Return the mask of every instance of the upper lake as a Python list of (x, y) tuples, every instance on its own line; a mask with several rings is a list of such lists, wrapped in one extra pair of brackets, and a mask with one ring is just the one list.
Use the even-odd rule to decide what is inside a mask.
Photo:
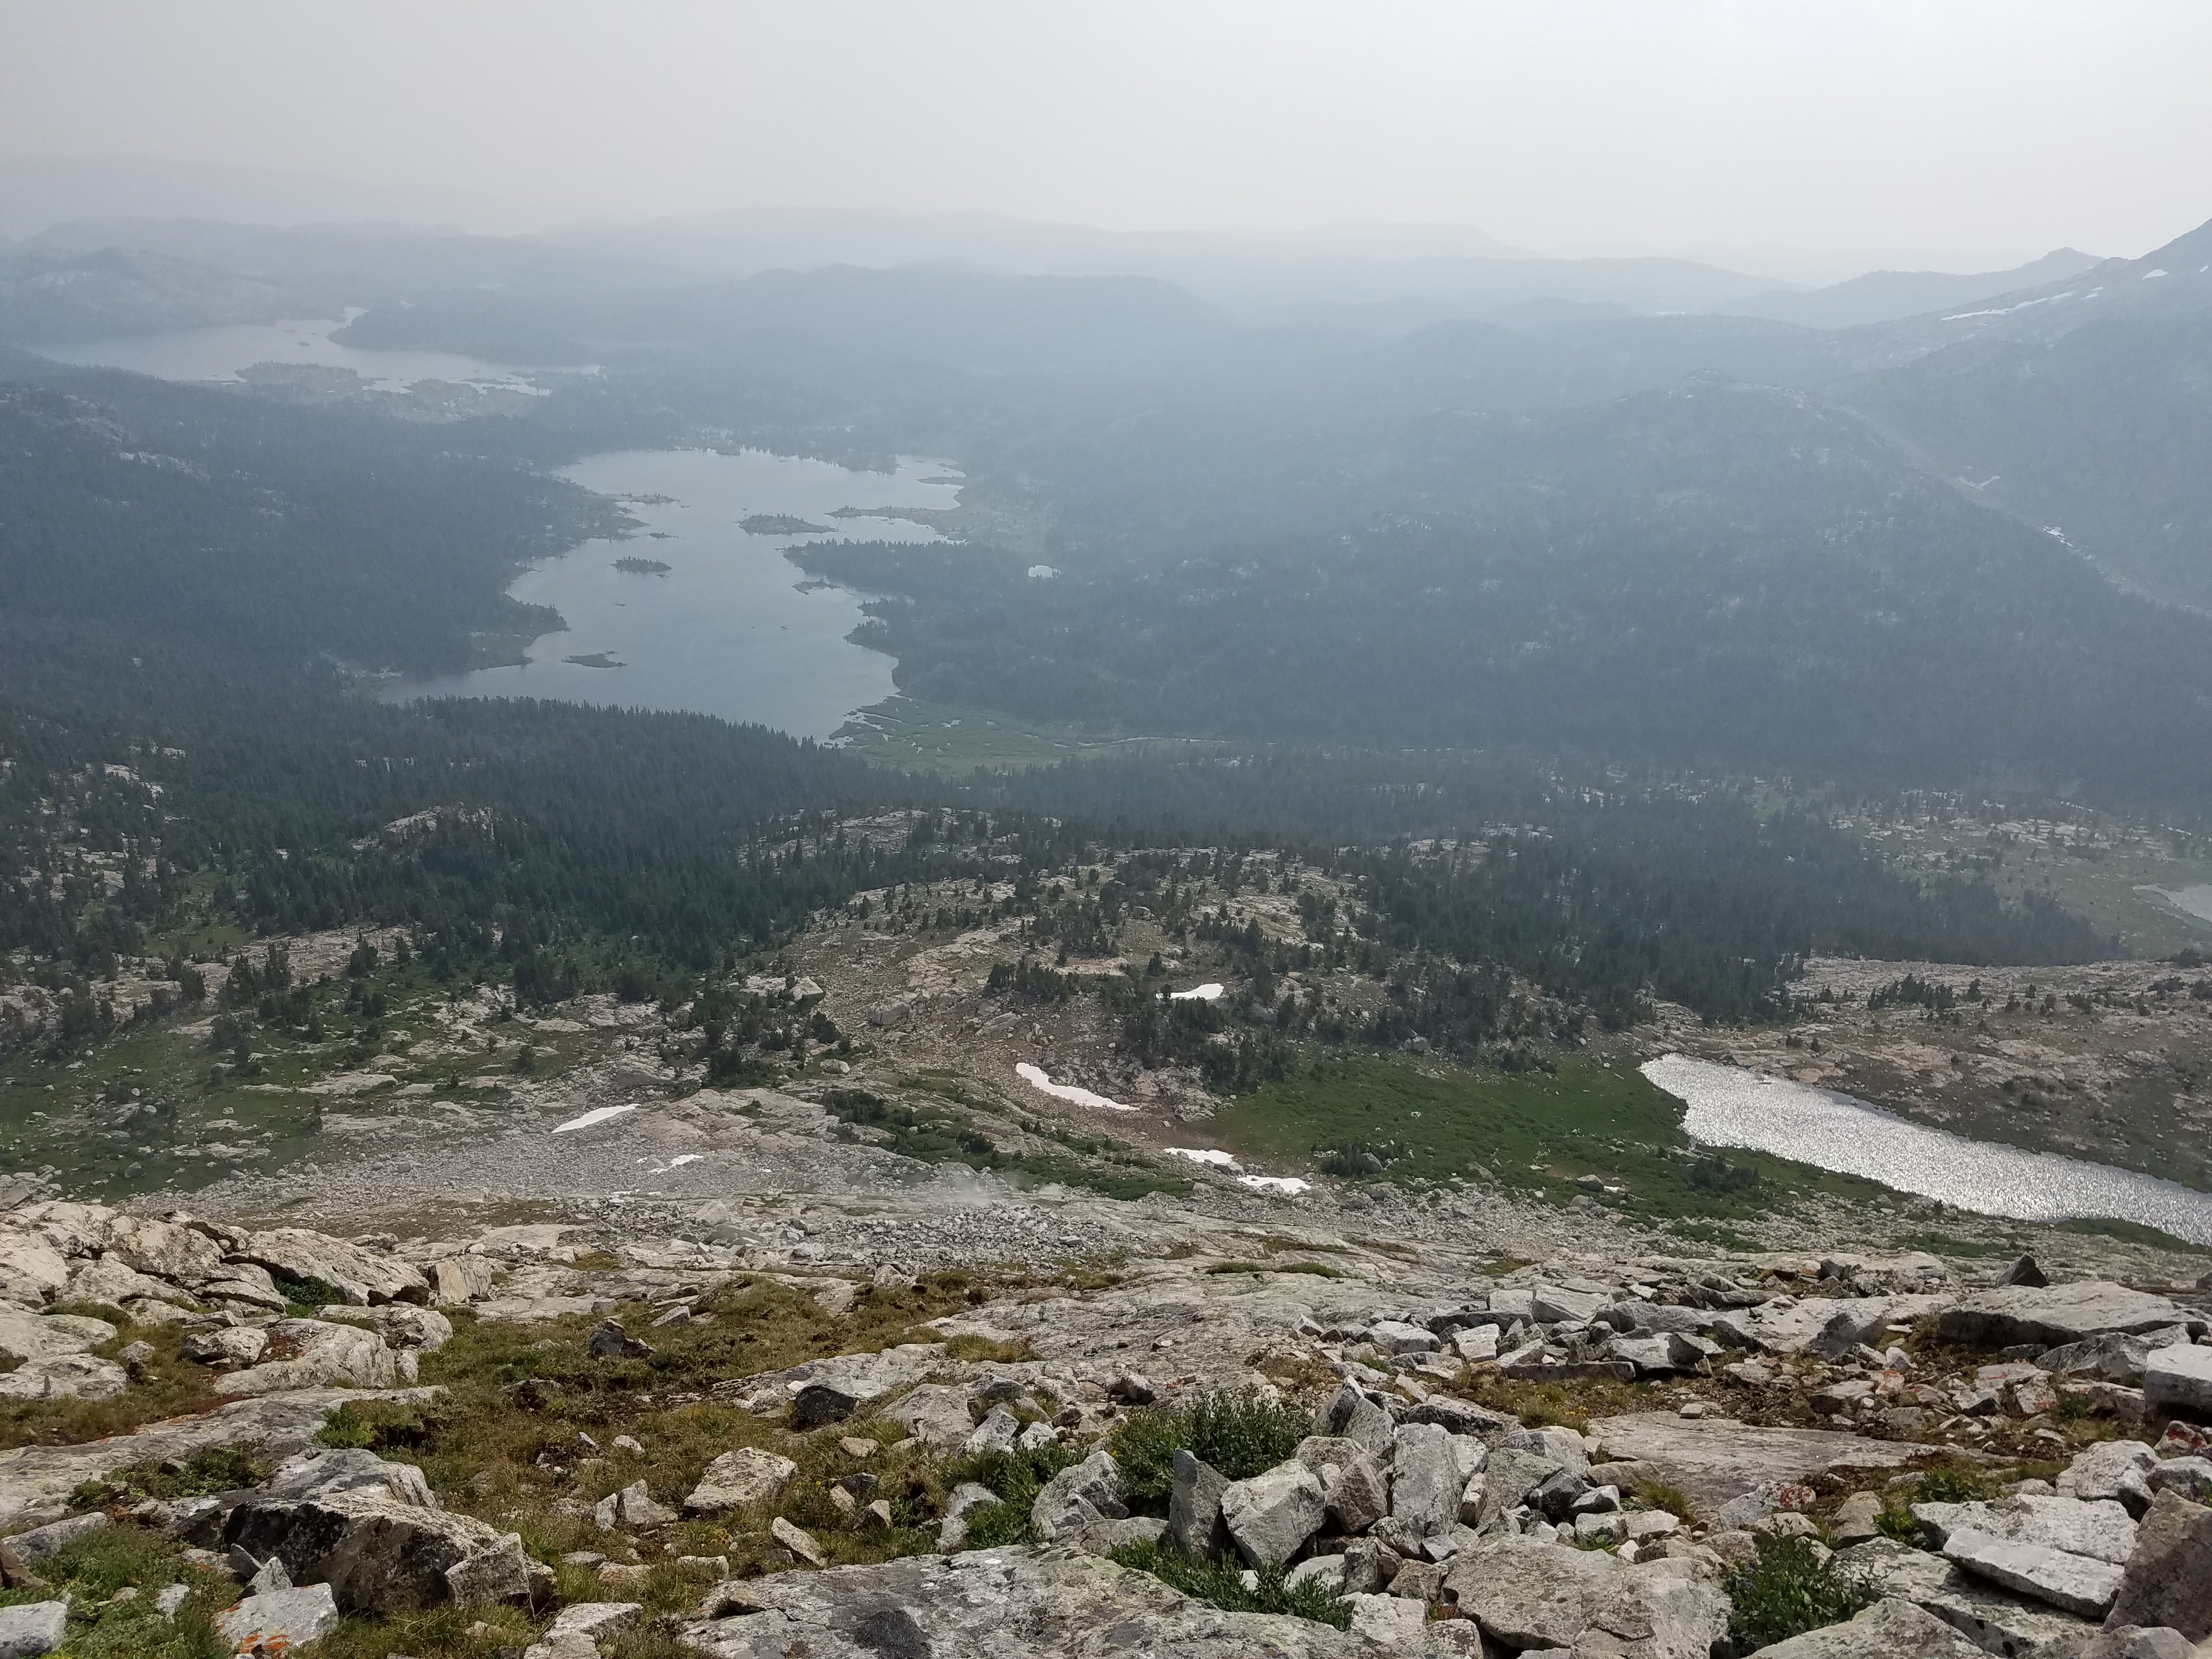
[(1911, 1121), (1846, 1095), (1671, 1053), (1641, 1067), (1649, 1080), (1686, 1103), (1685, 1132), (1700, 1143), (1759, 1151), (1832, 1171), (1859, 1176), (1900, 1191), (1927, 1196), (1971, 1212), (2045, 1222), (2077, 1218), (2114, 1218), (2153, 1227), (2194, 1243), (2212, 1244), (2212, 1194), (2133, 1170), (1962, 1137)]
[[(876, 508), (952, 508), (962, 483), (944, 463), (901, 457), (893, 472), (868, 471), (762, 452), (617, 451), (588, 458), (559, 474), (593, 491), (622, 498), (641, 528), (626, 540), (592, 542), (525, 572), (508, 590), (519, 600), (556, 608), (569, 629), (536, 641), (526, 665), (392, 682), (382, 693), (390, 701), (437, 696), (523, 696), (708, 714), (823, 739), (857, 710), (893, 695), (892, 660), (845, 637), (864, 619), (858, 598), (842, 589), (808, 582), (784, 553), (801, 543), (839, 538), (925, 543), (945, 539), (923, 524), (864, 514)], [(534, 393), (542, 381), (580, 370), (520, 370), (449, 353), (351, 348), (329, 339), (340, 321), (324, 318), (149, 333), (39, 348), (49, 358), (186, 381), (235, 381), (242, 369), (269, 362), (349, 369), (378, 391), (399, 392), (425, 380)], [(818, 530), (757, 534), (740, 527), (745, 518), (795, 520)], [(666, 564), (665, 573), (623, 572), (615, 562), (624, 557)]]
[[(923, 543), (944, 539), (923, 525), (880, 516), (830, 517), (839, 508), (948, 508), (956, 505), (961, 483), (940, 463), (902, 457), (894, 473), (855, 471), (825, 462), (750, 451), (625, 451), (591, 457), (560, 473), (586, 489), (620, 498), (643, 527), (628, 539), (593, 541), (527, 571), (508, 591), (519, 600), (557, 608), (570, 630), (538, 640), (526, 665), (396, 682), (385, 693), (396, 700), (432, 696), (526, 696), (710, 714), (822, 739), (834, 733), (853, 711), (893, 695), (892, 659), (846, 638), (863, 617), (859, 598), (844, 590), (809, 581), (783, 554), (799, 543), (840, 538)], [(750, 532), (740, 526), (750, 517), (798, 520), (827, 532)], [(654, 560), (671, 568), (663, 574), (617, 569), (621, 558)], [(563, 660), (573, 656), (620, 666), (595, 666)]]
[(419, 381), (433, 380), (535, 392), (532, 374), (471, 357), (435, 351), (355, 349), (328, 337), (344, 319), (325, 318), (145, 333), (40, 346), (38, 354), (60, 362), (124, 369), (167, 380), (192, 381), (236, 380), (244, 368), (267, 363), (349, 369), (379, 390), (400, 391)]

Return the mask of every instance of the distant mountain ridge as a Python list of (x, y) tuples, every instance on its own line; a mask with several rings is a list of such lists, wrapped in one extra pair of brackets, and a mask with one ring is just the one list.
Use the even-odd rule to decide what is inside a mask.
[(2101, 263), (2098, 258), (2066, 246), (2010, 270), (1975, 274), (1888, 270), (1871, 271), (1828, 287), (1809, 291), (1776, 290), (1714, 307), (1725, 314), (1759, 318), (1827, 330), (1892, 321), (1980, 301), (1987, 298), (2078, 276)]
[(301, 296), (278, 285), (199, 262), (142, 250), (109, 247), (82, 254), (34, 250), (0, 258), (0, 343), (37, 344), (218, 324), (266, 322), (298, 313)]

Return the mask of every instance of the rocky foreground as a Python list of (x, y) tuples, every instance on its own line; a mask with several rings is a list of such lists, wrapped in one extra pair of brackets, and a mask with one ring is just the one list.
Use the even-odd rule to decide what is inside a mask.
[[(401, 1242), (40, 1201), (0, 1218), (0, 1656), (77, 1651), (739, 1656), (1111, 1653), (1706, 1656), (2179, 1656), (2212, 1650), (2212, 1328), (2203, 1290), (2045, 1282), (2030, 1261), (1977, 1284), (1936, 1258), (1656, 1257), (1524, 1264), (1398, 1237), (1267, 1233), (1200, 1218), (1149, 1235), (1150, 1254), (913, 1277), (824, 1243), (714, 1231), (651, 1237), (531, 1223)], [(1054, 1220), (1080, 1246), (1085, 1211)]]

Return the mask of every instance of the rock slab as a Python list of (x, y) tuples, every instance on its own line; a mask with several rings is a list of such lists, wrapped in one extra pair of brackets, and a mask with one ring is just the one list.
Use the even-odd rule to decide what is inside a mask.
[(2144, 1516), (2111, 1616), (2114, 1625), (2169, 1626), (2197, 1643), (2212, 1636), (2212, 1509), (2190, 1501), (2172, 1492), (2160, 1492)]

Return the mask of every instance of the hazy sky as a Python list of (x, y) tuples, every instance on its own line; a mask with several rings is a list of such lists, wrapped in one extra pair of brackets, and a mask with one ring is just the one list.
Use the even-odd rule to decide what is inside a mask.
[(0, 156), (127, 153), (463, 189), (571, 216), (635, 218), (768, 204), (992, 211), (1131, 228), (1307, 226), (1341, 221), (1464, 222), (1544, 252), (1681, 251), (1778, 270), (1787, 248), (1938, 258), (1957, 269), (2014, 261), (2059, 244), (2134, 255), (2212, 215), (2212, 6), (2203, 0), (1541, 0), (1538, 4), (1390, 0), (7, 0), (0, 8)]

